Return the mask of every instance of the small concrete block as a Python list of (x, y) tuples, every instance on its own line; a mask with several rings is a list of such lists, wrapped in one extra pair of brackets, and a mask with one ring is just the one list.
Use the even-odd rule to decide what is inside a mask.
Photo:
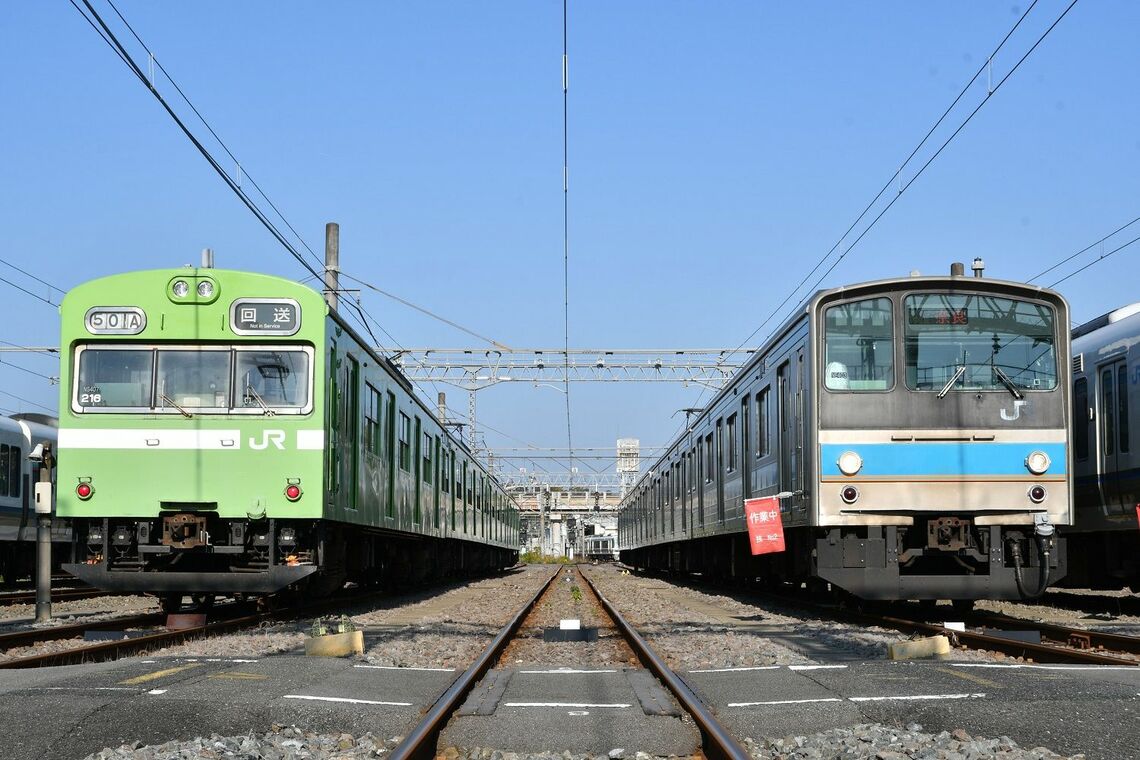
[(309, 656), (332, 657), (341, 657), (353, 654), (363, 654), (364, 649), (363, 642), (363, 630), (316, 637), (306, 637), (305, 642), (305, 654)]
[(942, 634), (915, 640), (888, 644), (888, 656), (890, 660), (898, 660), (921, 659), (935, 657), (945, 657), (951, 653), (949, 639)]
[(960, 632), (965, 632), (966, 629), (965, 622), (957, 621), (945, 621), (942, 626), (949, 630)]
[(577, 630), (581, 628), (581, 624), (579, 619), (561, 619), (559, 626), (561, 630)]

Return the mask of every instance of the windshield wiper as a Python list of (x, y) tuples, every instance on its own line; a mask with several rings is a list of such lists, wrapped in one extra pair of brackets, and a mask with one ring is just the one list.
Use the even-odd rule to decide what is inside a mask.
[(160, 399), (176, 409), (185, 417), (189, 419), (193, 417), (193, 414), (189, 412), (181, 406), (176, 403), (165, 394), (161, 392)]
[(1015, 398), (1019, 400), (1023, 398), (1023, 394), (1017, 387), (1011, 379), (1000, 367), (993, 365), (992, 368), (994, 373), (1006, 388)]
[(246, 398), (252, 398), (263, 410), (263, 415), (268, 416), (272, 416), (276, 413), (269, 408), (261, 396), (252, 385), (247, 385), (245, 391)]
[(966, 370), (965, 364), (957, 367), (955, 372), (937, 395), (939, 399), (944, 398), (953, 386)]

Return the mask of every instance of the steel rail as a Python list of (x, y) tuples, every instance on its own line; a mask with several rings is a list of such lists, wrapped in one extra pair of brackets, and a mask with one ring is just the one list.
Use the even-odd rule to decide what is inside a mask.
[[(110, 592), (97, 589), (61, 589), (52, 591), (51, 598), (53, 602), (72, 601), (105, 596), (113, 596), (120, 595), (115, 592)], [(36, 592), (22, 592), (0, 593), (0, 606), (10, 606), (20, 604), (34, 604), (36, 600)]]
[(750, 760), (750, 754), (722, 725), (703, 701), (657, 654), (596, 587), (589, 575), (580, 569), (580, 574), (584, 577), (598, 599), (643, 663), (666, 685), (683, 707), (693, 718), (702, 734), (704, 753), (715, 760)]
[(997, 613), (975, 613), (970, 620), (984, 623), (989, 623), (1006, 628), (1016, 627), (1040, 631), (1044, 638), (1072, 647), (1085, 648), (1096, 648), (1132, 654), (1140, 654), (1140, 637), (1076, 628), (1052, 623), (1030, 620)]
[(502, 629), (465, 672), (457, 678), (429, 709), (421, 720), (392, 751), (387, 760), (424, 760), (434, 757), (439, 735), (453, 714), (463, 703), (467, 696), (499, 657), (537, 602), (561, 571), (560, 565), (537, 592)]
[[(47, 627), (4, 633), (0, 633), (0, 651), (22, 646), (28, 646), (43, 642), (78, 637), (88, 631), (99, 630), (111, 630), (160, 624), (167, 617), (162, 613), (147, 613), (140, 615), (128, 616), (56, 626)], [(0, 667), (5, 667), (5, 663), (0, 662)]]

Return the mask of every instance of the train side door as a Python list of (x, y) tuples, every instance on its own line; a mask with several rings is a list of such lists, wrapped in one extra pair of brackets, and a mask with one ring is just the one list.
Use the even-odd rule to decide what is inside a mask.
[(1130, 460), (1128, 393), (1129, 388), (1127, 362), (1122, 360), (1100, 366), (1098, 370), (1099, 418), (1097, 425), (1099, 436), (1099, 480), (1102, 502), (1108, 515), (1119, 515), (1125, 512), (1120, 485), (1120, 476)]
[(742, 502), (751, 497), (752, 452), (751, 396), (745, 395), (741, 402), (740, 417), (740, 430), (739, 435), (740, 447), (739, 460), (737, 465), (741, 473)]
[(348, 367), (345, 390), (347, 395), (343, 408), (346, 416), (343, 422), (348, 452), (347, 460), (343, 460), (345, 465), (348, 494), (346, 508), (357, 510), (360, 488), (359, 467), (362, 454), (360, 445), (360, 363), (355, 357), (348, 355), (347, 360)]

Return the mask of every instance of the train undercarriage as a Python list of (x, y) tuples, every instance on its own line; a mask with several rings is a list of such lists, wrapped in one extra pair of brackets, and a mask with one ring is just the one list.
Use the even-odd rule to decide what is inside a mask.
[(512, 565), (517, 555), (503, 548), (465, 541), (378, 530), (318, 520), (235, 520), (198, 512), (161, 514), (155, 519), (109, 518), (76, 521), (72, 549), (73, 563), (63, 565), (65, 570), (91, 585), (110, 591), (145, 593), (173, 600), (185, 595), (197, 598), (220, 596), (257, 597), (290, 590), (313, 596), (328, 595), (349, 581), (364, 585), (398, 587), (466, 573), (484, 572)]
[[(806, 583), (811, 588), (830, 586), (866, 600), (943, 599), (960, 600), (1033, 598), (1066, 574), (1065, 539), (1036, 537), (1032, 526), (975, 526), (966, 518), (931, 518), (911, 526), (866, 526), (835, 528), (790, 528), (785, 530), (786, 549), (783, 553), (752, 556), (745, 531), (621, 551), (622, 561), (635, 567), (670, 573), (697, 574), (718, 579), (739, 579), (773, 584)], [(1049, 563), (1047, 576), (1040, 571), (1044, 562)]]

